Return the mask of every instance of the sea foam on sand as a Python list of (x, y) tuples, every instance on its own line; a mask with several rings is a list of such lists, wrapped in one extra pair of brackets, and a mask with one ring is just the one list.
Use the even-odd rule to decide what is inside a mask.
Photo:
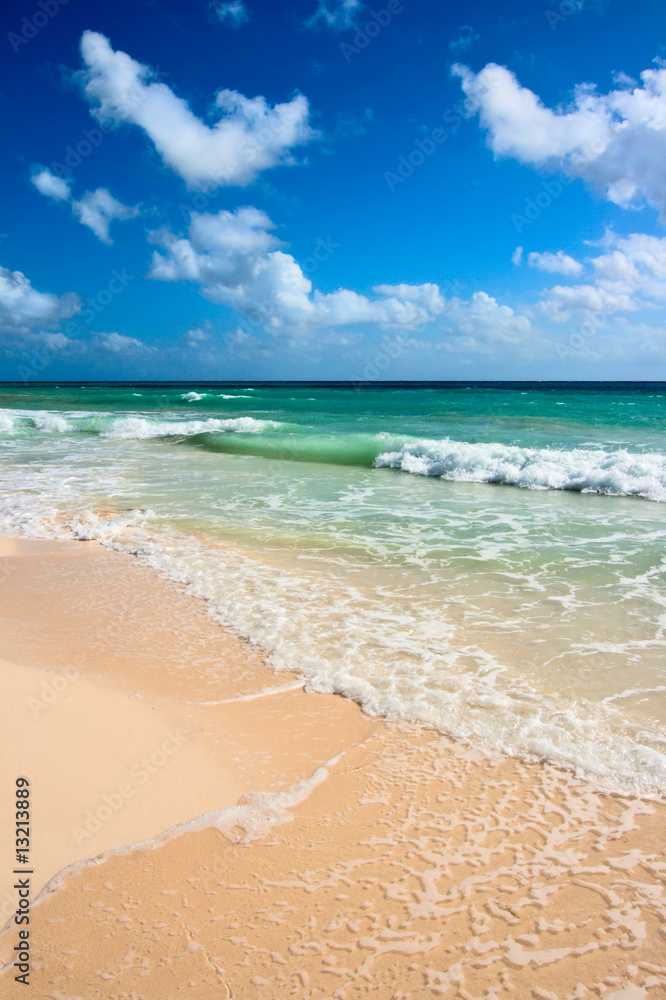
[[(663, 942), (664, 801), (604, 795), (556, 768), (480, 752), (427, 729), (365, 718), (356, 705), (335, 696), (305, 694), (294, 677), (272, 674), (248, 645), (220, 628), (195, 600), (130, 556), (104, 550), (96, 544), (12, 539), (3, 551), (8, 569), (0, 648), (8, 689), (3, 739), (7, 774), (29, 773), (34, 793), (34, 864), (38, 882), (67, 867), (42, 893), (31, 914), (31, 984), (37, 995), (54, 998), (130, 996), (161, 1000), (182, 990), (200, 1000), (224, 997), (394, 999), (426, 997), (657, 1000), (666, 988)], [(3, 998), (23, 997), (9, 966), (0, 980)], [(17, 928), (9, 925), (0, 943), (5, 962), (11, 958)], [(101, 825), (79, 844), (72, 828), (85, 829), (88, 812)]]

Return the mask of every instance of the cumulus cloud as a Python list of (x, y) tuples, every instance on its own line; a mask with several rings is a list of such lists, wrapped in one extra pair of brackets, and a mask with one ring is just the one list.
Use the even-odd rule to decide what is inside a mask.
[(40, 193), (55, 200), (69, 201), (71, 197), (71, 193), (69, 182), (53, 174), (47, 169), (41, 169), (31, 175), (31, 181)]
[(140, 206), (127, 206), (120, 202), (105, 188), (99, 188), (85, 193), (79, 201), (73, 199), (69, 183), (54, 175), (46, 168), (33, 173), (31, 179), (33, 184), (42, 194), (55, 200), (69, 202), (73, 213), (82, 224), (90, 228), (101, 241), (110, 244), (109, 225), (114, 220), (125, 220), (133, 218), (140, 214)]
[(520, 343), (532, 331), (529, 317), (517, 313), (510, 307), (498, 304), (495, 298), (482, 291), (478, 291), (467, 300), (456, 297), (447, 302), (444, 314), (444, 327), (453, 333), (475, 339), (480, 338), (486, 341), (497, 341), (505, 343)]
[(91, 192), (86, 192), (80, 200), (72, 202), (72, 210), (82, 224), (88, 226), (102, 242), (108, 243), (112, 242), (109, 236), (109, 226), (112, 220), (126, 220), (136, 217), (141, 210), (136, 206), (126, 206), (113, 197), (106, 188), (100, 188)]
[(565, 286), (557, 285), (550, 289), (548, 298), (542, 301), (541, 306), (543, 312), (551, 319), (557, 321), (566, 321), (571, 317), (571, 313), (576, 310), (606, 314), (621, 311), (631, 311), (637, 308), (629, 292), (620, 288), (614, 290), (588, 284), (573, 286)]
[(642, 71), (640, 86), (622, 77), (620, 87), (605, 94), (598, 94), (592, 85), (582, 84), (576, 88), (570, 106), (551, 110), (530, 90), (520, 85), (514, 74), (505, 67), (490, 63), (477, 74), (457, 63), (451, 71), (461, 79), (469, 114), (478, 113), (482, 126), (487, 130), (489, 145), (496, 155), (513, 157), (523, 163), (578, 175), (603, 191), (608, 200), (626, 208), (649, 203), (666, 216), (666, 65), (659, 63), (657, 68)]
[(528, 266), (550, 273), (556, 273), (568, 276), (573, 276), (581, 274), (584, 269), (582, 264), (560, 250), (555, 253), (549, 252), (540, 253), (538, 252), (530, 252), (527, 258)]
[(313, 289), (312, 283), (292, 256), (283, 250), (279, 241), (271, 231), (273, 224), (263, 211), (246, 206), (233, 212), (221, 211), (217, 215), (193, 213), (187, 237), (179, 237), (164, 229), (151, 233), (151, 239), (162, 248), (153, 255), (149, 277), (160, 280), (194, 282), (208, 300), (233, 307), (253, 323), (275, 332), (306, 334), (318, 329), (365, 323), (408, 329), (416, 328), (430, 321), (444, 310), (444, 301), (436, 285), (378, 285), (371, 298), (345, 288), (326, 294)]
[(221, 0), (214, 0), (210, 5), (211, 11), (215, 14), (222, 23), (227, 23), (234, 27), (239, 27), (248, 21), (250, 17), (249, 12), (243, 0), (226, 0), (226, 3)]
[(666, 301), (666, 239), (635, 233), (623, 238), (609, 233), (604, 241), (605, 252), (591, 259), (593, 283), (553, 287), (539, 304), (543, 313), (551, 319), (562, 322), (567, 321), (577, 312), (606, 316), (621, 312), (633, 312), (646, 308), (650, 309)]
[(25, 334), (35, 329), (52, 327), (69, 318), (80, 310), (80, 299), (76, 294), (71, 293), (61, 296), (39, 291), (33, 288), (30, 281), (22, 272), (0, 267), (0, 333)]
[(517, 246), (513, 252), (511, 256), (511, 261), (515, 266), (519, 266), (522, 261), (524, 249), (522, 246)]
[(210, 339), (211, 335), (209, 331), (209, 324), (204, 324), (204, 326), (195, 327), (189, 330), (185, 336), (186, 345), (190, 348), (194, 349), (198, 348), (206, 341)]
[(116, 332), (100, 334), (100, 346), (104, 349), (115, 354), (134, 354), (142, 352), (153, 352), (156, 348), (149, 347), (141, 341), (136, 338), (120, 334)]
[(317, 9), (310, 19), (306, 23), (306, 27), (317, 28), (326, 28), (336, 31), (343, 31), (356, 26), (358, 17), (363, 7), (361, 0), (318, 0)]
[(223, 89), (217, 92), (214, 104), (215, 123), (210, 126), (196, 117), (185, 100), (179, 97), (165, 84), (157, 81), (155, 71), (121, 51), (114, 51), (106, 37), (96, 32), (84, 31), (81, 41), (81, 52), (86, 67), (80, 75), (83, 92), (97, 118), (108, 123), (128, 123), (140, 127), (151, 140), (164, 162), (192, 187), (235, 185), (245, 185), (253, 181), (262, 170), (293, 161), (290, 150), (311, 140), (317, 134), (309, 127), (309, 101), (302, 95), (296, 95), (291, 101), (271, 107), (263, 97), (248, 98), (235, 91)]

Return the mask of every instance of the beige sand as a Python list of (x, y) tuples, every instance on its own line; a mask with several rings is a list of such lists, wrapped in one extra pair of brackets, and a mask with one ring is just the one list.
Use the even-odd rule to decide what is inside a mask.
[[(244, 791), (272, 792), (307, 778), (338, 754), (309, 793), (251, 798), (240, 807), (199, 822), (201, 829), (73, 869), (46, 891), (31, 913), (32, 995), (59, 1000), (96, 997), (129, 1000), (239, 997), (401, 1000), (408, 997), (652, 1000), (666, 995), (663, 880), (665, 804), (600, 795), (554, 768), (507, 759), (491, 760), (436, 734), (370, 719), (342, 698), (304, 694), (293, 677), (267, 671), (252, 648), (218, 627), (198, 604), (130, 557), (105, 551), (93, 543), (7, 542), (3, 550), (1, 658), (3, 758), (2, 830), (9, 830), (14, 776), (26, 772), (33, 784), (35, 888), (68, 864), (151, 837), (184, 820), (232, 805)], [(123, 781), (136, 791), (80, 844), (72, 830), (119, 789)], [(9, 973), (0, 978), (2, 997), (31, 995)], [(136, 763), (155, 751), (154, 772), (141, 782)], [(2, 857), (3, 892), (11, 893), (12, 852)], [(11, 926), (0, 943), (6, 961), (16, 940)], [(158, 755), (168, 732), (183, 744)]]

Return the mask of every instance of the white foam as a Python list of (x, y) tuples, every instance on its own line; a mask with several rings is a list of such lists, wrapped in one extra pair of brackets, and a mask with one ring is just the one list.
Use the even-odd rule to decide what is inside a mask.
[(194, 391), (189, 392), (181, 395), (181, 399), (188, 401), (197, 401), (205, 398), (209, 394), (203, 393), (198, 393)]
[(211, 418), (203, 420), (155, 420), (144, 417), (126, 416), (114, 419), (103, 433), (102, 437), (140, 440), (173, 436), (193, 436), (205, 433), (227, 432), (250, 433), (259, 433), (265, 430), (280, 427), (281, 423), (270, 420), (259, 420), (248, 416), (232, 418)]
[(632, 453), (623, 448), (616, 451), (577, 449), (568, 451), (544, 448), (534, 449), (493, 443), (473, 443), (445, 439), (407, 442), (396, 448), (382, 451), (375, 461), (376, 467), (392, 467), (415, 475), (436, 477), (463, 482), (503, 483), (536, 490), (571, 490), (629, 496), (638, 496), (666, 503), (666, 456), (658, 453)]
[(278, 670), (295, 671), (307, 679), (306, 691), (341, 694), (359, 703), (367, 713), (429, 726), (491, 751), (552, 762), (591, 780), (600, 790), (645, 795), (666, 792), (666, 755), (654, 732), (630, 726), (612, 704), (594, 703), (565, 690), (548, 692), (477, 646), (455, 647), (455, 628), (435, 619), (419, 601), (390, 612), (343, 586), (336, 589), (331, 580), (283, 570), (228, 549), (209, 551), (193, 538), (167, 532), (145, 532), (139, 523), (139, 531), (101, 539), (115, 547), (139, 553), (143, 559), (178, 582), (186, 584), (191, 595), (207, 600), (207, 607), (225, 623), (268, 654), (268, 663)]
[(327, 778), (329, 769), (343, 757), (346, 751), (342, 751), (319, 767), (308, 777), (276, 792), (251, 792), (241, 796), (237, 804), (217, 811), (206, 813), (179, 823), (149, 839), (109, 849), (93, 858), (75, 862), (60, 871), (46, 883), (33, 902), (33, 906), (38, 905), (52, 892), (62, 887), (67, 876), (73, 873), (101, 863), (110, 857), (121, 856), (138, 849), (150, 849), (158, 847), (182, 834), (210, 828), (218, 829), (230, 842), (247, 844), (262, 838), (274, 828), (293, 821), (294, 817), (291, 810), (306, 800), (311, 793)]
[(153, 510), (133, 509), (122, 514), (102, 519), (97, 518), (91, 511), (86, 510), (77, 518), (69, 522), (67, 526), (79, 540), (97, 540), (103, 543), (112, 541), (122, 535), (123, 531), (129, 527), (135, 527), (153, 519), (157, 516)]
[(45, 412), (34, 414), (32, 418), (37, 429), (49, 433), (66, 433), (72, 430), (72, 427), (64, 417), (56, 413)]
[(0, 411), (0, 433), (7, 433), (16, 432), (21, 426), (21, 420), (26, 425), (31, 426), (35, 429), (48, 433), (68, 433), (72, 428), (65, 415), (58, 412), (35, 410), (5, 409)]

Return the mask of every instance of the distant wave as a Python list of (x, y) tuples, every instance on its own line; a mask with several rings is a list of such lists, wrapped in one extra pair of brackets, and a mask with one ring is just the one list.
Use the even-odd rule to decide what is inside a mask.
[(275, 429), (280, 426), (279, 422), (268, 420), (260, 420), (250, 417), (224, 418), (210, 418), (203, 420), (157, 420), (141, 417), (126, 416), (115, 418), (103, 432), (102, 436), (112, 438), (139, 439), (150, 439), (175, 436), (193, 436), (211, 433), (235, 432), (256, 434), (269, 429)]
[(74, 434), (79, 433), (94, 434), (108, 438), (145, 440), (166, 437), (187, 437), (211, 433), (221, 434), (231, 432), (254, 434), (270, 430), (275, 431), (283, 425), (278, 421), (257, 419), (249, 416), (192, 420), (172, 419), (157, 419), (145, 416), (117, 416), (113, 413), (82, 411), (60, 413), (45, 411), (13, 410), (0, 412), (0, 434), (12, 434), (27, 430), (36, 430), (46, 433)]

